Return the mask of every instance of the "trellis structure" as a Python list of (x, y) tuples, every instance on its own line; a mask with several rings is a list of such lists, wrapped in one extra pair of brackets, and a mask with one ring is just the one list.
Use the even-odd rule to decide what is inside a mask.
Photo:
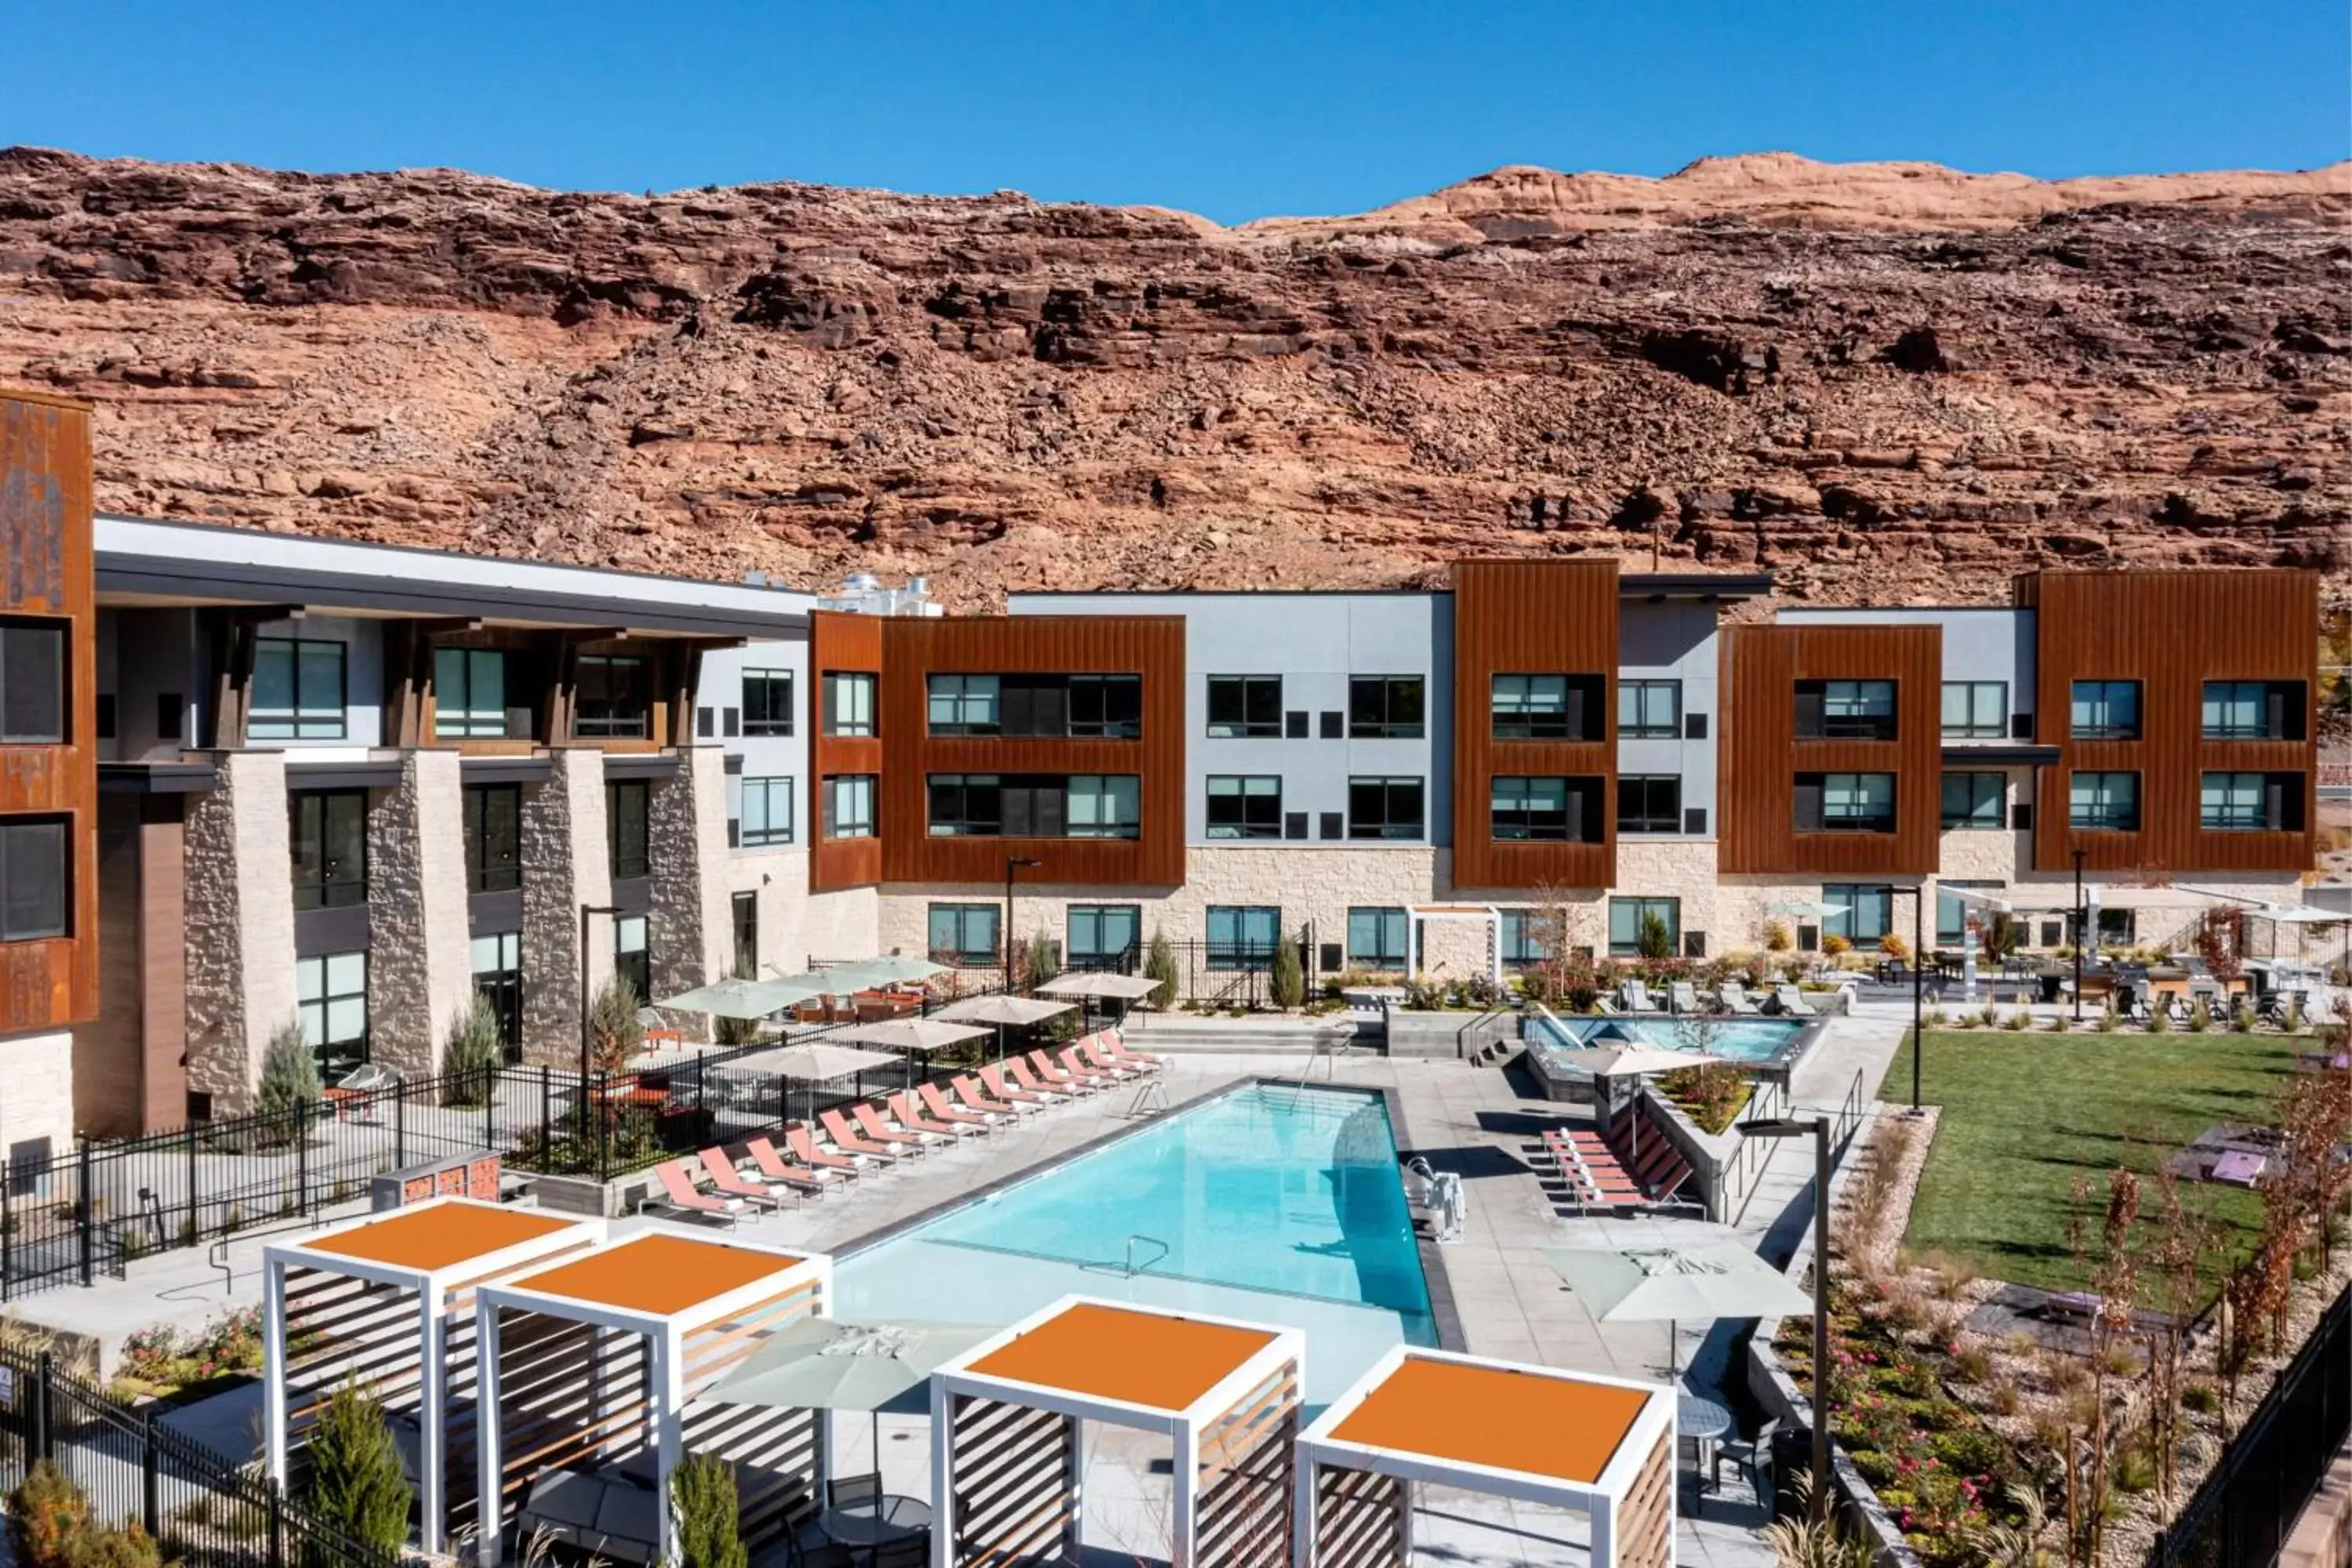
[(1586, 1514), (1591, 1568), (1671, 1568), (1674, 1563), (1673, 1468), (1676, 1436), (1675, 1395), (1669, 1388), (1409, 1347), (1397, 1347), (1318, 1418), (1298, 1439), (1293, 1509), (1297, 1521), (1292, 1568), (1404, 1568), (1412, 1560), (1412, 1488), (1431, 1483)]
[(1083, 1521), (1083, 1421), (1103, 1421), (1168, 1436), (1173, 1445), (1171, 1568), (1282, 1568), (1290, 1531), (1288, 1479), (1303, 1386), (1304, 1338), (1297, 1331), (1070, 1297), (1014, 1325), (933, 1373), (933, 1568), (958, 1568), (1079, 1561)]
[[(790, 1533), (816, 1505), (823, 1442), (822, 1413), (701, 1400), (701, 1393), (736, 1368), (778, 1330), (803, 1317), (830, 1312), (832, 1261), (825, 1257), (652, 1229), (545, 1269), (511, 1277), (477, 1292), (485, 1418), (478, 1453), (479, 1492), (499, 1502), (484, 1515), (478, 1541), (481, 1563), (495, 1568), (506, 1529), (549, 1471), (571, 1472), (605, 1487), (634, 1479), (652, 1491), (641, 1512), (654, 1526), (643, 1544), (651, 1562), (676, 1561), (675, 1522), (668, 1503), (671, 1477), (687, 1452), (720, 1456), (735, 1468), (741, 1538), (753, 1550)], [(582, 1528), (577, 1542), (597, 1550), (593, 1529)]]
[(604, 1238), (604, 1222), (456, 1197), (433, 1200), (265, 1248), (263, 1322), (267, 1456), (270, 1477), (283, 1489), (327, 1398), (348, 1382), (364, 1388), (383, 1405), (419, 1494), (421, 1545), (435, 1553), (471, 1518), (477, 1417), (476, 1290), (490, 1280), (589, 1249)]

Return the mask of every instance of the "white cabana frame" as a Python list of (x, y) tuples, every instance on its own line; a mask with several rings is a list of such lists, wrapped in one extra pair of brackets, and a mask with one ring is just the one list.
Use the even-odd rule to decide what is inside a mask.
[[(440, 1552), (452, 1531), (450, 1479), (478, 1432), (479, 1416), (475, 1301), (479, 1286), (589, 1249), (604, 1240), (604, 1223), (452, 1195), (368, 1216), (264, 1250), (265, 1450), (269, 1478), (283, 1490), (291, 1461), (320, 1403), (347, 1378), (358, 1381), (395, 1414), (414, 1412), (418, 1426), (415, 1459), (424, 1551)], [(298, 1383), (310, 1400), (296, 1409), (291, 1395)], [(305, 1373), (321, 1373), (316, 1390)]]
[[(1412, 1561), (1412, 1487), (1432, 1484), (1584, 1513), (1589, 1521), (1591, 1568), (1671, 1568), (1675, 1563), (1674, 1468), (1677, 1431), (1675, 1391), (1663, 1386), (1402, 1345), (1390, 1352), (1298, 1436), (1294, 1480), (1292, 1568), (1402, 1568)], [(1376, 1446), (1335, 1436), (1413, 1363), (1543, 1380), (1574, 1387), (1639, 1394), (1641, 1400), (1592, 1481), (1583, 1482), (1537, 1471), (1496, 1467), (1451, 1453), (1441, 1423), (1415, 1424), (1415, 1447)], [(1474, 1398), (1448, 1408), (1452, 1422), (1475, 1430), (1483, 1424)]]
[(1484, 923), (1488, 931), (1488, 979), (1499, 994), (1505, 981), (1502, 959), (1502, 918), (1499, 907), (1488, 905), (1418, 905), (1407, 907), (1407, 948), (1404, 971), (1408, 980), (1421, 974), (1426, 944), (1423, 923), (1443, 921), (1465, 921)]
[[(1303, 1394), (1305, 1338), (1297, 1330), (1072, 1295), (1024, 1319), (935, 1372), (932, 1377), (932, 1568), (962, 1568), (1058, 1553), (1063, 1561), (1078, 1562), (1084, 1514), (1082, 1421), (1099, 1421), (1166, 1436), (1173, 1446), (1171, 1568), (1279, 1568), (1287, 1531), (1286, 1489)], [(1077, 1356), (1105, 1340), (1104, 1327), (1133, 1331), (1124, 1347), (1136, 1365), (1152, 1365), (1154, 1331), (1223, 1331), (1232, 1351), (1201, 1390), (1175, 1405), (1112, 1396), (1079, 1364), (1056, 1383), (1013, 1377), (989, 1369), (1003, 1352), (1025, 1340)], [(992, 1539), (967, 1542), (960, 1507), (987, 1521)]]

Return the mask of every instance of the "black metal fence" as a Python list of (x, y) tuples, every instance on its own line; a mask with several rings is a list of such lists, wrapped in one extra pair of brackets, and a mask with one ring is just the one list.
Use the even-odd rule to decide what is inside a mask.
[(196, 1568), (394, 1568), (396, 1558), (357, 1542), (287, 1503), (264, 1478), (161, 1424), (155, 1405), (133, 1409), (55, 1365), (48, 1354), (0, 1345), (0, 1487), (14, 1490), (33, 1466), (46, 1459), (84, 1492), (93, 1521), (118, 1528), (137, 1524), (161, 1543), (163, 1561)]
[(2273, 1563), (2352, 1426), (2352, 1287), (2332, 1303), (2304, 1346), (2225, 1451), (2220, 1462), (2150, 1553), (2147, 1568), (2264, 1568)]

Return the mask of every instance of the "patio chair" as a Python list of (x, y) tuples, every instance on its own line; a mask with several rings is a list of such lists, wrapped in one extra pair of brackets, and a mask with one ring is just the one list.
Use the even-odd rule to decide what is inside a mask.
[(348, 1109), (356, 1110), (363, 1106), (378, 1092), (398, 1088), (402, 1080), (399, 1074), (377, 1064), (362, 1063), (332, 1084), (321, 1089), (321, 1098), (334, 1119), (341, 1120)]
[(650, 1051), (664, 1044), (676, 1049), (683, 1049), (686, 1038), (682, 1031), (669, 1025), (658, 1010), (650, 1006), (639, 1007), (636, 1016), (641, 1027), (644, 1049)]
[(1757, 1015), (1761, 1011), (1757, 1002), (1747, 994), (1744, 985), (1738, 982), (1727, 981), (1717, 986), (1718, 998), (1727, 1012), (1736, 1015)]
[[(977, 1070), (979, 1082), (995, 1100), (1024, 1108), (1024, 1113), (1033, 1113), (1066, 1100), (1069, 1096), (1046, 1092), (1009, 1080), (1004, 1066), (982, 1065)], [(959, 1079), (960, 1092), (963, 1079)]]
[(1595, 994), (1592, 1004), (1593, 1011), (1597, 1014), (1604, 1016), (1618, 1016), (1622, 1011), (1604, 994)]
[(929, 1531), (927, 1526), (923, 1531), (877, 1545), (868, 1561), (868, 1568), (927, 1568), (931, 1559)]
[(841, 1169), (814, 1167), (787, 1161), (767, 1137), (756, 1137), (747, 1141), (745, 1147), (763, 1180), (793, 1186), (797, 1190), (821, 1194), (850, 1178), (854, 1172), (845, 1174)]
[(885, 1106), (899, 1126), (917, 1134), (951, 1142), (972, 1134), (973, 1128), (960, 1123), (937, 1120), (917, 1106), (908, 1091), (902, 1089), (887, 1093), (884, 1099)]
[(810, 1526), (808, 1540), (797, 1532), (787, 1537), (786, 1568), (857, 1568), (857, 1560), (850, 1548), (823, 1536), (814, 1526)]
[(876, 1100), (859, 1100), (852, 1109), (858, 1128), (866, 1136), (875, 1140), (898, 1143), (918, 1153), (925, 1152), (937, 1142), (953, 1142), (952, 1133), (929, 1134), (919, 1129), (891, 1126), (884, 1118), (882, 1104)]
[(1669, 1005), (1672, 1011), (1677, 1014), (1697, 1014), (1704, 1011), (1696, 984), (1687, 981), (1675, 981), (1669, 984)]
[(1022, 1091), (1007, 1093), (1001, 1082), (1001, 1075), (990, 1076), (992, 1070), (982, 1067), (981, 1079), (970, 1074), (959, 1074), (950, 1081), (959, 1100), (971, 1110), (984, 1114), (1007, 1115), (1016, 1118), (1045, 1109), (1043, 1098)]
[(806, 1123), (795, 1122), (788, 1124), (784, 1130), (787, 1149), (799, 1163), (819, 1172), (835, 1171), (854, 1178), (860, 1173), (860, 1166), (853, 1156), (844, 1153), (828, 1153), (818, 1149)]
[(682, 1159), (656, 1165), (651, 1173), (662, 1191), (640, 1196), (636, 1211), (642, 1215), (649, 1205), (659, 1205), (682, 1217), (715, 1217), (730, 1228), (736, 1225), (745, 1205), (740, 1198), (719, 1196), (700, 1191), (694, 1183), (686, 1160)]
[(1647, 993), (1645, 983), (1636, 979), (1628, 979), (1620, 984), (1620, 999), (1627, 1012), (1636, 1014), (1658, 1013), (1664, 1011), (1659, 1003)]
[(820, 1122), (836, 1148), (846, 1153), (894, 1163), (902, 1156), (901, 1152), (890, 1146), (893, 1142), (914, 1142), (910, 1135), (900, 1135), (896, 1139), (879, 1142), (867, 1140), (849, 1125), (838, 1109), (828, 1109), (819, 1114)]
[(1720, 1470), (1727, 1459), (1748, 1475), (1759, 1504), (1769, 1506), (1772, 1496), (1769, 1480), (1773, 1440), (1780, 1426), (1777, 1417), (1761, 1425), (1750, 1439), (1718, 1439), (1711, 1457), (1711, 1482), (1718, 1492), (1721, 1487)]
[(1028, 1071), (1025, 1076), (1036, 1079), (1048, 1088), (1080, 1093), (1090, 1092), (1096, 1086), (1092, 1075), (1082, 1077), (1064, 1068), (1043, 1047), (1031, 1050), (1024, 1056), (1007, 1064), (1015, 1069), (1015, 1077), (1024, 1077), (1019, 1069), (1025, 1064)]
[(1015, 1057), (1007, 1058), (1002, 1065), (1002, 1071), (1014, 1084), (1033, 1093), (1056, 1100), (1074, 1100), (1082, 1097), (1084, 1091), (1076, 1082), (1056, 1072), (1051, 1077), (1035, 1068), (1028, 1058)]
[(971, 1132), (983, 1135), (993, 1131), (1001, 1121), (1010, 1120), (1013, 1113), (1009, 1110), (994, 1113), (960, 1108), (951, 1102), (935, 1083), (927, 1080), (918, 1086), (916, 1092), (924, 1110), (932, 1121), (967, 1128)]
[(698, 1159), (714, 1190), (723, 1196), (739, 1199), (751, 1204), (764, 1204), (781, 1213), (782, 1198), (769, 1185), (746, 1179), (722, 1148), (714, 1147), (702, 1150)]
[(873, 1502), (884, 1495), (879, 1471), (833, 1478), (826, 1482), (826, 1507), (835, 1509)]
[(1087, 1061), (1081, 1054), (1076, 1045), (1049, 1053), (1049, 1058), (1080, 1083), (1095, 1089), (1111, 1088), (1130, 1075), (1124, 1069), (1104, 1068)]
[(1120, 1061), (1107, 1051), (1097, 1037), (1088, 1037), (1076, 1047), (1084, 1061), (1125, 1079), (1139, 1079), (1151, 1076), (1160, 1070), (1157, 1063), (1148, 1066), (1139, 1063)]
[(1774, 986), (1772, 1000), (1773, 1010), (1783, 1016), (1810, 1017), (1817, 1015), (1797, 984), (1782, 983)]
[(1132, 1049), (1125, 1043), (1122, 1031), (1114, 1026), (1098, 1031), (1095, 1037), (1099, 1050), (1120, 1061), (1139, 1064), (1155, 1068), (1164, 1066), (1164, 1058), (1157, 1055)]

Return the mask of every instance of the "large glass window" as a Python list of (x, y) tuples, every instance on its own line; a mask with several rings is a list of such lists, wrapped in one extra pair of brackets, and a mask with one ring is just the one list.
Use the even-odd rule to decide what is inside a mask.
[(1067, 781), (1066, 833), (1073, 838), (1134, 838), (1140, 835), (1140, 775), (1072, 775)]
[(1673, 956), (1680, 952), (1679, 900), (1672, 898), (1611, 898), (1608, 908), (1610, 953), (1616, 956), (1641, 956), (1643, 928), (1654, 921), (1664, 928), (1665, 956)]
[(964, 967), (993, 966), (1000, 961), (1001, 906), (994, 904), (932, 903), (929, 908), (928, 939), (931, 962)]
[(1843, 907), (1845, 912), (1823, 916), (1822, 932), (1843, 937), (1857, 947), (1875, 947), (1892, 928), (1894, 891), (1890, 886), (1871, 884), (1824, 884), (1822, 896), (1825, 905)]
[(1407, 964), (1407, 910), (1402, 908), (1358, 907), (1348, 910), (1347, 963), (1349, 968), (1371, 970), (1402, 970)]
[(733, 973), (740, 976), (755, 976), (758, 973), (759, 952), (759, 918), (757, 891), (746, 890), (730, 894), (730, 924), (733, 952)]
[(520, 886), (520, 786), (512, 784), (466, 785), (462, 791), (463, 837), (470, 893), (513, 890)]
[(1133, 904), (1074, 904), (1067, 907), (1067, 958), (1073, 968), (1095, 968), (1122, 963), (1138, 952), (1141, 942), (1140, 907)]
[(604, 739), (644, 739), (650, 734), (651, 666), (645, 657), (582, 654), (575, 658), (576, 704), (573, 731), (575, 737)]
[(1600, 704), (1603, 677), (1559, 673), (1514, 673), (1493, 675), (1490, 689), (1491, 734), (1496, 739), (1601, 740)]
[(1500, 929), (1501, 962), (1507, 966), (1521, 966), (1546, 962), (1551, 955), (1545, 944), (1545, 917), (1540, 911), (1520, 909), (1500, 910)]
[(2072, 827), (2084, 830), (2136, 831), (2139, 828), (2139, 774), (2136, 772), (2077, 772), (2072, 773), (2069, 783), (2069, 821)]
[(2003, 885), (1998, 881), (1967, 880), (1942, 879), (1937, 883), (1936, 942), (1942, 947), (1959, 947), (1969, 942), (1969, 921), (1972, 917), (1972, 906), (1957, 894), (1959, 890), (1969, 889), (1994, 889)]
[(295, 964), (298, 1015), (305, 1041), (320, 1061), (321, 1076), (331, 1082), (369, 1059), (368, 956), (365, 951), (298, 958)]
[(1282, 681), (1280, 676), (1211, 676), (1207, 678), (1207, 735), (1212, 738), (1276, 738), (1282, 734)]
[(1621, 679), (1618, 684), (1619, 739), (1661, 739), (1680, 737), (1682, 683), (1675, 679)]
[(0, 620), (0, 743), (61, 743), (66, 740), (67, 689), (67, 628), (63, 624), (36, 620)]
[(2297, 831), (2303, 824), (2304, 774), (2287, 773), (2205, 772), (2200, 778), (2200, 827), (2216, 831)]
[[(1086, 674), (1068, 677), (1066, 733), (1073, 738), (1136, 738), (1141, 734), (1141, 679), (1135, 674)], [(1008, 720), (1017, 717), (1008, 695)]]
[(1206, 781), (1206, 837), (1213, 839), (1255, 838), (1278, 838), (1282, 837), (1282, 781), (1279, 775), (1210, 775)]
[(830, 736), (869, 737), (876, 734), (876, 696), (877, 678), (873, 673), (830, 671), (823, 676), (824, 732)]
[(944, 737), (996, 735), (1002, 728), (999, 678), (993, 675), (932, 674), (928, 677), (928, 727), (930, 734)]
[(1491, 779), (1490, 832), (1496, 840), (1567, 840), (1578, 836), (1568, 780), (1563, 777), (1497, 776)]
[(1941, 689), (1941, 730), (1944, 737), (1952, 739), (2006, 739), (2008, 734), (2008, 684), (2002, 681), (1944, 681)]
[(2005, 826), (2006, 776), (2000, 772), (1945, 772), (1941, 776), (1941, 826), (1945, 829), (2000, 829)]
[(790, 736), (794, 733), (793, 675), (787, 670), (754, 669), (744, 672), (742, 693), (742, 734), (748, 737)]
[(1247, 970), (1268, 966), (1280, 938), (1280, 908), (1276, 906), (1211, 906), (1206, 910), (1206, 966), (1213, 971)]
[(1797, 680), (1795, 688), (1795, 734), (1801, 739), (1893, 740), (1897, 734), (1896, 681), (1877, 679)]
[(613, 921), (614, 973), (627, 983), (640, 1005), (649, 1000), (651, 994), (648, 917), (642, 915), (622, 915)]
[(740, 842), (745, 847), (787, 845), (794, 842), (794, 780), (788, 775), (742, 779)]
[(443, 647), (435, 649), (434, 728), (441, 738), (502, 738), (508, 734), (506, 706), (506, 654), (499, 650)]
[(352, 906), (366, 901), (366, 793), (355, 791), (299, 791), (289, 795), (294, 908), (299, 910)]
[(1893, 833), (1895, 829), (1895, 775), (1890, 773), (1801, 773), (1796, 775), (1794, 791), (1795, 827), (1800, 831)]
[(1354, 676), (1349, 680), (1349, 735), (1352, 738), (1423, 738), (1425, 733), (1424, 679), (1419, 675), (1406, 676)]
[(1621, 776), (1618, 781), (1617, 827), (1622, 834), (1671, 834), (1682, 832), (1680, 774)]
[(607, 784), (608, 840), (611, 876), (617, 879), (642, 878), (649, 875), (649, 784), (641, 780), (614, 782)]
[(1002, 779), (996, 774), (932, 774), (928, 779), (928, 832), (929, 837), (998, 837), (1003, 833)]
[(1424, 829), (1424, 785), (1420, 777), (1350, 777), (1349, 784), (1349, 809), (1347, 836), (1352, 839), (1421, 839)]
[(875, 775), (866, 774), (832, 775), (823, 782), (823, 834), (828, 839), (864, 838), (875, 836)]
[(256, 640), (251, 700), (247, 721), (247, 739), (343, 739), (346, 734), (346, 651), (343, 642), (316, 639), (264, 637)]
[(2076, 740), (2136, 740), (2141, 735), (2141, 682), (2135, 680), (2078, 680), (2071, 683), (2070, 733)]
[(2257, 681), (2204, 681), (2201, 695), (2201, 729), (2204, 739), (2301, 740), (2303, 732), (2305, 704), (2304, 685), (2299, 682)]
[(37, 940), (67, 936), (71, 929), (70, 870), (68, 822), (59, 817), (0, 817), (0, 942)]
[(511, 1062), (520, 1058), (522, 988), (520, 958), (520, 931), (510, 931), (473, 936), (468, 943), (474, 992), (488, 1004), (498, 1022), (499, 1037), (505, 1059)]

